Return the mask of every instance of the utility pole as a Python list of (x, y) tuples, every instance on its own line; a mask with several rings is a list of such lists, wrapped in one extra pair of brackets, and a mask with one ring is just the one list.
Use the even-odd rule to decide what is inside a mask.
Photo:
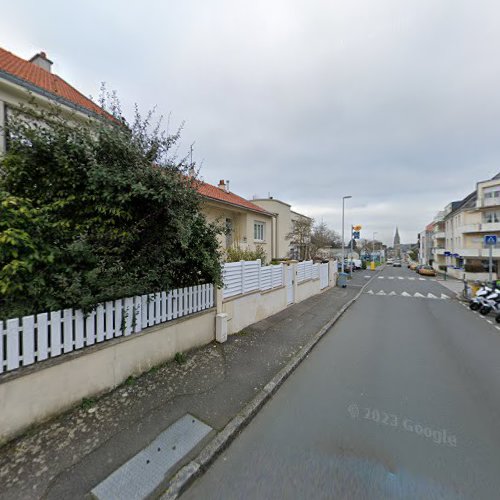
[(342, 257), (341, 266), (341, 271), (343, 274), (345, 270), (344, 261), (344, 246), (345, 242), (344, 237), (344, 222), (345, 204), (345, 200), (353, 197), (349, 195), (350, 196), (346, 196), (342, 197), (342, 244), (341, 259)]

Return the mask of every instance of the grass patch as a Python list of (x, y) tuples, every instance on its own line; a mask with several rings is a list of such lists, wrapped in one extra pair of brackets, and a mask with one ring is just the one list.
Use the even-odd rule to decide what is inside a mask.
[(187, 360), (187, 356), (185, 353), (181, 352), (177, 352), (175, 355), (174, 360), (179, 364), (184, 364)]
[(92, 398), (83, 398), (80, 406), (83, 410), (87, 410), (94, 406), (96, 402), (96, 400)]

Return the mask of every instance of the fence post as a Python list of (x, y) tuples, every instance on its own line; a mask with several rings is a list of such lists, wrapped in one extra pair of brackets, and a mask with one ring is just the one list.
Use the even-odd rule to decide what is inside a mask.
[(222, 313), (223, 311), (223, 289), (218, 287), (216, 289), (216, 298), (215, 296), (216, 302), (216, 313)]
[(242, 294), (245, 293), (245, 268), (244, 263), (246, 262), (242, 260), (240, 261), (241, 269), (241, 292)]
[[(257, 259), (258, 267), (258, 289), (260, 292), (261, 288), (261, 259)], [(272, 280), (272, 268), (271, 270), (271, 282)], [(272, 289), (272, 286), (271, 287)]]

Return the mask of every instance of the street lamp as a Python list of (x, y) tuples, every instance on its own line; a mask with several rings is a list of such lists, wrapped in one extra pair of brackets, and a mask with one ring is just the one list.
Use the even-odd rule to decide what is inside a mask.
[(377, 233), (378, 232), (373, 232), (372, 243), (372, 262), (374, 265), (374, 259), (375, 253), (374, 255), (375, 240), (375, 236)]
[(342, 252), (341, 254), (342, 258), (341, 269), (342, 273), (344, 273), (344, 220), (345, 204), (345, 200), (348, 199), (352, 198), (351, 194), (350, 196), (346, 196), (342, 197)]

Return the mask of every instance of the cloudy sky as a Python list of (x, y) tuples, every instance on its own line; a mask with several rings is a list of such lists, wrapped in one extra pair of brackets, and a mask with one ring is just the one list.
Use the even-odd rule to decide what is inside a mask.
[(3, 3), (0, 19), (0, 46), (26, 58), (43, 49), (54, 62), (53, 70), (87, 95), (98, 96), (100, 81), (117, 90), (127, 115), (136, 102), (143, 111), (156, 105), (161, 113), (172, 116), (172, 123), (185, 122), (183, 148), (195, 141), (194, 159), (202, 165), (201, 176), (215, 185), (221, 178), (230, 179), (232, 191), (249, 198), (271, 195), (292, 204), (294, 208), (340, 229), (342, 195), (353, 195), (347, 204), (346, 223), (363, 224), (362, 236), (371, 238), (373, 230), (388, 243), (397, 224), (404, 242), (416, 241), (416, 235), (446, 203), (469, 194), (477, 182), (500, 172), (500, 4), (493, 0), (173, 0), (157, 1), (79, 0), (20, 0)]

